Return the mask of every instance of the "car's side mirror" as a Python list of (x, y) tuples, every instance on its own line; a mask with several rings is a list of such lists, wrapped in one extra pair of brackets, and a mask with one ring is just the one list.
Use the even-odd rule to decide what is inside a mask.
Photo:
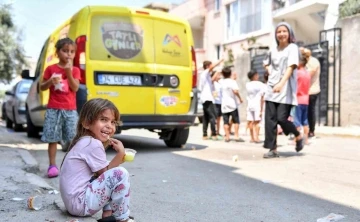
[(6, 90), (5, 95), (11, 96), (15, 95), (10, 91), (7, 91)]
[(30, 76), (30, 71), (28, 70), (22, 70), (21, 76), (23, 80), (24, 79), (35, 80), (33, 79), (35, 78)]

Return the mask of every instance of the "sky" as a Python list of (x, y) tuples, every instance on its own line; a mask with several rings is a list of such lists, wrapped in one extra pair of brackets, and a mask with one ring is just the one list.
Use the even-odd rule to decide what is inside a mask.
[(82, 8), (88, 5), (108, 5), (121, 6), (142, 7), (152, 2), (167, 3), (180, 3), (184, 0), (104, 0), (0, 0), (0, 3), (12, 3), (13, 7), (12, 13), (15, 24), (18, 28), (23, 30), (23, 45), (27, 56), (33, 57), (31, 59), (37, 60), (41, 49), (46, 39), (51, 33), (55, 29), (74, 14)]

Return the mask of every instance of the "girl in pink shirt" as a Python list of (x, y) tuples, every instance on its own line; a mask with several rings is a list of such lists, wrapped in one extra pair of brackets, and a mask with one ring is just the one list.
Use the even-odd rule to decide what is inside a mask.
[(295, 115), (295, 119), (294, 123), (298, 130), (299, 132), (301, 127), (303, 127), (304, 132), (305, 144), (308, 144), (309, 125), (308, 120), (308, 113), (309, 97), (309, 93), (311, 77), (310, 75), (305, 68), (307, 62), (305, 57), (301, 55), (300, 56), (299, 63), (297, 73), (297, 97), (298, 105), (296, 106)]
[[(124, 162), (125, 151), (123, 144), (118, 140), (111, 138), (114, 134), (120, 119), (120, 115), (118, 110), (113, 103), (105, 99), (91, 99), (82, 108), (77, 126), (77, 131), (68, 152), (65, 156), (61, 166), (60, 177), (60, 190), (61, 196), (66, 208), (70, 214), (77, 216), (90, 216), (103, 209), (102, 219), (98, 221), (128, 222), (133, 221), (129, 216), (130, 212), (129, 207), (129, 197), (130, 193), (129, 172), (124, 168), (118, 166)], [(117, 152), (116, 156), (109, 162), (107, 161), (105, 149), (109, 144)]]

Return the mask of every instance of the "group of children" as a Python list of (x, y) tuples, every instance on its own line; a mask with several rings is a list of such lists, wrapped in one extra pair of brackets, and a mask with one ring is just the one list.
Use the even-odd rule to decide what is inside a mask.
[[(47, 173), (49, 178), (56, 177), (60, 174), (55, 159), (58, 141), (72, 141), (68, 151), (61, 165), (60, 178), (60, 192), (66, 208), (69, 213), (75, 216), (88, 216), (103, 210), (102, 219), (97, 221), (129, 222), (134, 220), (130, 217), (129, 203), (130, 189), (129, 174), (125, 168), (118, 166), (124, 162), (125, 152), (123, 144), (118, 140), (111, 138), (115, 133), (117, 124), (120, 120), (120, 113), (113, 103), (105, 99), (93, 99), (84, 104), (79, 117), (76, 108), (76, 92), (79, 88), (80, 70), (72, 65), (75, 54), (75, 43), (69, 38), (59, 39), (56, 45), (56, 53), (59, 59), (59, 63), (48, 66), (44, 73), (40, 89), (50, 91), (49, 101), (45, 115), (44, 132), (41, 139), (49, 144), (48, 151), (50, 164)], [(108, 146), (112, 147), (117, 153), (111, 161), (107, 161), (105, 150)]]
[[(61, 196), (69, 213), (76, 216), (92, 215), (103, 209), (102, 221), (130, 222), (134, 220), (130, 217), (129, 203), (130, 189), (129, 174), (125, 168), (118, 166), (124, 162), (125, 152), (123, 144), (118, 140), (111, 138), (114, 134), (120, 118), (120, 113), (113, 103), (105, 99), (91, 99), (82, 107), (79, 118), (76, 109), (76, 92), (79, 88), (80, 70), (72, 65), (75, 54), (75, 43), (69, 38), (59, 39), (55, 46), (59, 62), (46, 68), (40, 88), (42, 90), (50, 90), (50, 95), (45, 117), (43, 141), (48, 143), (49, 162), (48, 177), (52, 178), (59, 175), (59, 170), (55, 163), (56, 149), (57, 143), (62, 140), (72, 141), (68, 151), (61, 165), (60, 178), (60, 188)], [(199, 88), (204, 111), (203, 130), (203, 138), (208, 140), (207, 129), (210, 122), (211, 129), (211, 139), (218, 140), (220, 135), (220, 122), (222, 117), (224, 122), (225, 142), (230, 142), (231, 124), (234, 128), (235, 141), (242, 141), (239, 136), (239, 126), (240, 120), (238, 107), (243, 101), (240, 95), (235, 73), (228, 67), (224, 67), (221, 72), (214, 72), (214, 68), (222, 62), (222, 60), (214, 64), (206, 60), (203, 64), (204, 70), (201, 74)], [(251, 142), (259, 143), (259, 124), (264, 116), (264, 96), (269, 87), (260, 82), (258, 73), (254, 69), (247, 74), (250, 81), (246, 84), (247, 98), (247, 120), (251, 135)], [(297, 128), (303, 127), (306, 135), (308, 131), (307, 108), (309, 97), (310, 77), (305, 68), (306, 58), (301, 55), (299, 64), (297, 64), (297, 104), (295, 114), (295, 124)], [(272, 102), (268, 97), (266, 107), (267, 122), (272, 118), (268, 112), (278, 115), (277, 110), (268, 110), (273, 106), (277, 109), (282, 109), (287, 116), (288, 106), (281, 108), (277, 102)], [(107, 161), (105, 150), (108, 146), (112, 147), (117, 153), (111, 161)], [(282, 34), (277, 32), (277, 36), (284, 35), (284, 43), (289, 41), (289, 28)], [(274, 122), (275, 128), (278, 123), (283, 126), (288, 126), (282, 118)], [(276, 136), (275, 143), (263, 147), (270, 148), (270, 152), (276, 151)], [(275, 93), (282, 90), (278, 84), (272, 86)], [(267, 156), (275, 157), (275, 153), (271, 153)]]
[[(209, 122), (211, 127), (211, 135), (210, 139), (217, 140), (221, 139), (220, 128), (221, 116), (223, 119), (225, 138), (225, 142), (230, 142), (231, 128), (234, 127), (234, 140), (237, 142), (244, 142), (239, 136), (240, 115), (238, 107), (243, 102), (236, 79), (236, 74), (232, 72), (231, 67), (225, 67), (220, 71), (214, 71), (214, 68), (220, 64), (223, 60), (221, 60), (213, 65), (210, 61), (204, 61), (203, 65), (204, 71), (201, 73), (199, 85), (200, 95), (200, 99), (203, 104), (204, 117), (203, 118), (203, 139), (209, 139), (207, 133)], [(246, 85), (247, 95), (247, 119), (248, 123), (247, 126), (250, 130), (251, 138), (251, 142), (261, 143), (260, 138), (259, 140), (260, 123), (263, 114), (264, 100), (263, 101), (265, 85), (259, 80), (259, 75), (255, 70), (251, 70), (248, 74), (249, 81)]]
[[(208, 61), (204, 61), (203, 66), (204, 70), (200, 77), (199, 91), (202, 93), (200, 98), (203, 103), (204, 110), (203, 133), (203, 139), (209, 139), (207, 135), (208, 124), (210, 124), (212, 133), (210, 139), (216, 140), (221, 139), (220, 128), (221, 118), (223, 118), (225, 137), (225, 142), (229, 142), (230, 138), (232, 125), (234, 126), (235, 141), (243, 141), (239, 136), (239, 125), (240, 121), (238, 105), (243, 102), (240, 95), (238, 86), (236, 80), (236, 74), (231, 72), (230, 68), (226, 67), (219, 71), (213, 69), (223, 61), (221, 60), (213, 65)], [(264, 82), (259, 81), (259, 75), (255, 69), (248, 72), (249, 82), (246, 83), (247, 103), (246, 114), (247, 124), (247, 128), (250, 132), (251, 142), (256, 143), (264, 143), (259, 138), (261, 121), (263, 123), (265, 115), (265, 102), (264, 97), (267, 89), (266, 84), (269, 74), (267, 71), (264, 76)], [(303, 135), (309, 135), (308, 112), (310, 81), (310, 75), (306, 68), (307, 58), (304, 54), (300, 54), (299, 63), (297, 67), (297, 88), (296, 95), (298, 104), (292, 107), (292, 111), (290, 117), (298, 131), (303, 130)], [(308, 144), (308, 137), (304, 136), (304, 143)]]

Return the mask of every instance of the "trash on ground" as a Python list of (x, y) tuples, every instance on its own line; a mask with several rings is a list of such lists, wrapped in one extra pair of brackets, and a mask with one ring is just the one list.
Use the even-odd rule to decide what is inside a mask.
[(193, 149), (191, 150), (196, 150), (196, 147), (194, 146), (190, 147)]
[(65, 222), (81, 222), (77, 219), (72, 219), (68, 221)]
[(11, 199), (14, 201), (21, 201), (25, 199), (21, 198), (16, 197)]
[(39, 189), (35, 189), (35, 191), (41, 194), (42, 194), (42, 191)]
[(238, 155), (234, 155), (232, 158), (233, 161), (236, 162), (238, 161)]
[(59, 193), (60, 192), (56, 190), (52, 190), (47, 193), (51, 194), (55, 194), (55, 195)]
[(317, 219), (317, 222), (333, 222), (338, 221), (345, 218), (345, 216), (333, 213), (331, 213), (327, 216), (322, 218)]
[(36, 210), (36, 211), (41, 209), (42, 208), (42, 204), (41, 201), (38, 196), (32, 196), (34, 197), (29, 197), (28, 202), (27, 200), (27, 205), (29, 209)]
[(263, 183), (272, 183), (272, 181), (270, 180), (262, 180)]
[(162, 180), (163, 183), (167, 183), (167, 180)]

